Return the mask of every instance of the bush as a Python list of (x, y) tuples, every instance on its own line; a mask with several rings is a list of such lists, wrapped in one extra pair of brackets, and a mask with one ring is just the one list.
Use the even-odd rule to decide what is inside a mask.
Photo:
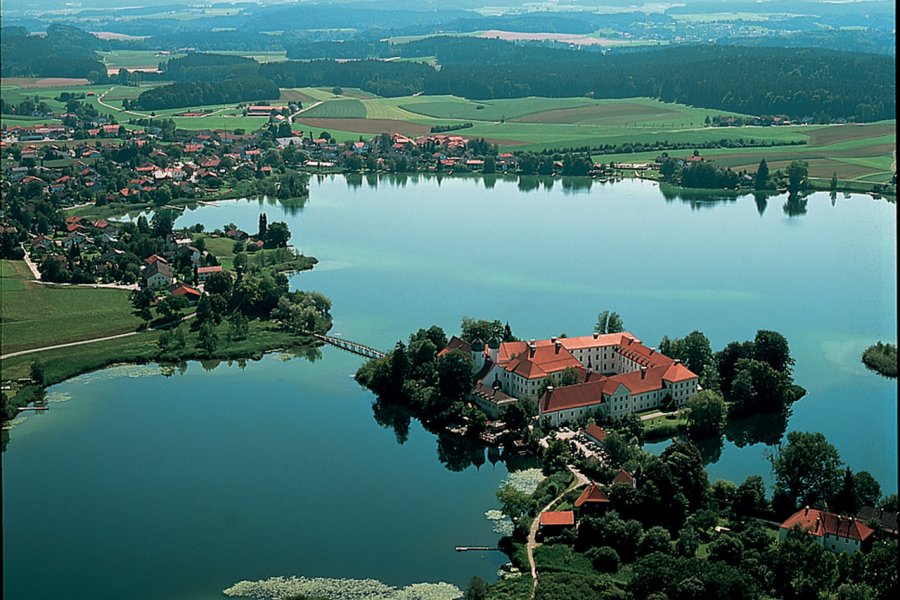
[(897, 346), (893, 344), (885, 344), (880, 341), (865, 350), (862, 356), (862, 361), (868, 368), (881, 374), (887, 377), (897, 377)]
[(585, 554), (591, 561), (595, 569), (601, 572), (608, 573), (613, 573), (618, 571), (621, 562), (618, 553), (612, 548), (608, 546), (603, 546), (598, 548), (592, 548)]

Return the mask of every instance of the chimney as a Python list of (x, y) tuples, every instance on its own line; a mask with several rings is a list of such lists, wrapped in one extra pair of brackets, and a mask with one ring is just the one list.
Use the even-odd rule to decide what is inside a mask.
[(550, 398), (554, 390), (554, 387), (551, 385), (547, 387), (546, 392), (548, 399)]
[(557, 343), (558, 338), (556, 336), (552, 336), (554, 337), (551, 337), (551, 342), (555, 344), (556, 343)]
[(535, 344), (532, 342), (528, 344), (529, 352), (529, 358), (533, 358), (535, 354), (536, 348)]
[(674, 364), (676, 365), (681, 364), (681, 360), (679, 359), (674, 359)]
[(550, 404), (551, 397), (553, 392), (553, 386), (548, 386), (545, 395), (545, 399), (544, 406), (545, 410), (549, 408)]
[(593, 335), (593, 339), (598, 339), (599, 335), (599, 333), (598, 332), (594, 332)]
[(657, 350), (657, 348), (656, 347), (652, 347), (650, 350), (650, 355), (652, 356)]
[(804, 509), (804, 516), (808, 514), (809, 508), (809, 507), (807, 504)]
[(644, 380), (647, 372), (647, 368), (645, 367), (641, 367), (640, 372), (641, 370), (641, 379)]
[(554, 340), (555, 350), (555, 354), (558, 354), (562, 346), (560, 341), (556, 340), (555, 342)]

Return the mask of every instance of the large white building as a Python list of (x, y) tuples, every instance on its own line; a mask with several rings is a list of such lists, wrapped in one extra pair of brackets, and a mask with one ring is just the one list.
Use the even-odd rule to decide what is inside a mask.
[(780, 525), (779, 538), (782, 542), (793, 528), (798, 528), (806, 532), (827, 550), (837, 553), (845, 552), (851, 554), (861, 551), (867, 551), (871, 548), (874, 530), (861, 521), (851, 516), (845, 516), (806, 507), (795, 513)]
[[(587, 414), (602, 410), (612, 418), (660, 407), (670, 399), (679, 406), (699, 390), (699, 377), (676, 360), (644, 345), (632, 333), (624, 332), (524, 342), (499, 342), (493, 338), (487, 345), (477, 339), (471, 346), (478, 388), (497, 390), (505, 399), (510, 397), (532, 404), (542, 419), (547, 418), (553, 426), (578, 420)], [(481, 393), (475, 401), (492, 416), (497, 416), (499, 406), (493, 406), (488, 394)], [(574, 372), (578, 383), (559, 387), (567, 370), (570, 378)], [(544, 391), (547, 382), (552, 386)]]

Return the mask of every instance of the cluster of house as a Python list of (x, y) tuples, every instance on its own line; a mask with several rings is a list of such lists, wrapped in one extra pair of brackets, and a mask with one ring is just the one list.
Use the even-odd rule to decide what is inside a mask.
[[(898, 538), (897, 513), (869, 507), (863, 509), (855, 516), (842, 515), (822, 510), (805, 507), (787, 518), (780, 526), (779, 538), (782, 542), (792, 530), (799, 530), (806, 533), (824, 548), (830, 552), (852, 554), (870, 551), (876, 535), (876, 529), (869, 525), (876, 525), (886, 537)], [(541, 512), (538, 531), (544, 536), (555, 536), (570, 528), (576, 527), (577, 520), (584, 516), (602, 515), (610, 505), (608, 490), (615, 485), (628, 485), (636, 488), (636, 477), (621, 468), (609, 486), (603, 486), (591, 481), (574, 502), (574, 510)]]
[(540, 340), (501, 342), (494, 337), (486, 344), (479, 339), (470, 344), (454, 336), (439, 354), (443, 355), (455, 349), (471, 353), (476, 373), (473, 400), (490, 418), (497, 418), (504, 407), (519, 401), (529, 403), (542, 420), (554, 426), (577, 422), (600, 411), (608, 417), (615, 418), (672, 404), (681, 406), (700, 389), (699, 378), (677, 359), (673, 359), (644, 344), (631, 333), (625, 332)]
[(568, 529), (575, 527), (578, 520), (586, 516), (602, 516), (609, 507), (611, 502), (608, 493), (613, 486), (622, 485), (636, 488), (637, 484), (634, 475), (621, 468), (607, 487), (595, 482), (590, 482), (574, 502), (574, 510), (554, 511), (545, 511), (540, 514), (539, 521), (539, 534), (544, 537), (556, 536)]

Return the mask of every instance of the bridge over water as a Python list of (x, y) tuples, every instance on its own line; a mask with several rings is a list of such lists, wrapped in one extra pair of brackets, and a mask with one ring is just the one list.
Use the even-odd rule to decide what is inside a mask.
[(366, 345), (342, 338), (317, 333), (313, 335), (318, 339), (326, 343), (338, 348), (369, 359), (376, 358), (384, 358), (386, 353)]

